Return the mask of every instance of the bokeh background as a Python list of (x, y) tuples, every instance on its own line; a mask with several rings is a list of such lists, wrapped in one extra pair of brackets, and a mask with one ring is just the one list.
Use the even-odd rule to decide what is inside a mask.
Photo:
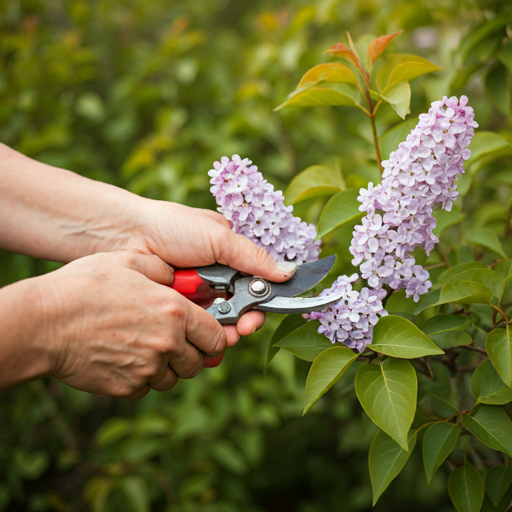
[[(413, 81), (412, 117), (426, 110), (430, 102), (450, 93), (467, 93), (481, 127), (510, 135), (510, 74), (495, 56), (504, 37), (512, 37), (512, 27), (497, 23), (468, 53), (459, 51), (464, 35), (476, 33), (488, 20), (497, 19), (510, 2), (493, 0), (150, 0), (0, 0), (0, 141), (36, 159), (126, 188), (143, 196), (214, 209), (207, 173), (216, 159), (235, 153), (251, 158), (273, 185), (283, 190), (297, 173), (315, 163), (340, 169), (346, 182), (356, 187), (378, 178), (369, 123), (361, 112), (344, 108), (274, 109), (294, 89), (303, 73), (313, 65), (330, 60), (322, 51), (340, 41), (346, 42), (346, 29), (355, 37), (405, 31), (388, 50), (422, 55), (444, 69)], [(371, 510), (371, 491), (367, 465), (367, 450), (376, 430), (358, 406), (353, 389), (340, 382), (302, 419), (301, 413), (307, 364), (281, 351), (265, 372), (267, 346), (280, 318), (270, 316), (264, 328), (229, 351), (220, 367), (203, 371), (195, 380), (183, 382), (165, 395), (154, 392), (135, 404), (78, 392), (50, 379), (27, 384), (0, 396), (0, 511), (125, 512), (171, 511), (176, 512), (352, 512)], [(414, 453), (406, 468), (375, 507), (376, 511), (451, 511), (443, 467), (427, 487), (419, 453)], [(53, 270), (57, 264), (0, 251), (0, 286)], [(308, 221), (318, 220), (323, 198), (297, 204), (297, 212)], [(400, 121), (390, 108), (383, 107), (377, 128), (381, 136)], [(342, 248), (338, 272), (349, 266), (349, 253)], [(397, 140), (384, 141), (384, 158)], [(338, 236), (349, 244), (350, 229)]]

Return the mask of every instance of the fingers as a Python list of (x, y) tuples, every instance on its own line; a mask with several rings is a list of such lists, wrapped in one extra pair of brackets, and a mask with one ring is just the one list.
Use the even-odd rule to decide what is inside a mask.
[(208, 356), (213, 357), (217, 356), (224, 352), (227, 346), (227, 336), (224, 330), (217, 320), (203, 309), (190, 301), (184, 299), (187, 308), (186, 339), (198, 349)]
[(164, 285), (171, 285), (174, 280), (174, 271), (171, 267), (156, 255), (146, 255), (129, 252), (125, 252), (121, 256), (128, 267), (142, 274), (154, 282)]
[(237, 327), (233, 325), (227, 325), (223, 327), (226, 336), (227, 346), (227, 347), (231, 347), (235, 345), (239, 340), (240, 339), (240, 335), (238, 331), (237, 332)]
[(146, 385), (142, 387), (133, 393), (129, 395), (126, 395), (118, 397), (119, 398), (123, 400), (130, 401), (134, 401), (138, 400), (142, 398), (149, 393), (150, 389), (149, 385), (147, 383)]
[(177, 383), (179, 379), (175, 371), (170, 367), (166, 366), (164, 373), (149, 380), (148, 385), (153, 389), (160, 392), (167, 391), (173, 388)]
[(270, 281), (280, 282), (285, 281), (293, 275), (296, 269), (296, 264), (289, 262), (280, 262), (276, 263), (272, 256), (263, 248), (257, 245), (246, 237), (235, 233), (231, 231), (227, 231), (214, 240), (215, 245), (214, 249), (217, 256), (217, 261), (243, 272), (262, 277)]
[(241, 317), (236, 326), (237, 333), (242, 336), (247, 336), (253, 333), (262, 327), (265, 321), (265, 313), (260, 311), (249, 311)]
[(176, 375), (183, 379), (190, 379), (196, 376), (201, 370), (204, 364), (204, 355), (186, 340), (182, 340), (179, 349), (171, 354), (169, 358), (169, 366)]

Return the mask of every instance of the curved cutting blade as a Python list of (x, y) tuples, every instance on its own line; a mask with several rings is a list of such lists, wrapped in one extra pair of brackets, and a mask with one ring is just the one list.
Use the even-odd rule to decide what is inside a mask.
[(265, 303), (261, 303), (254, 308), (257, 309), (268, 312), (284, 314), (305, 313), (309, 313), (313, 311), (319, 311), (328, 305), (339, 301), (343, 295), (344, 291), (336, 293), (330, 294), (328, 296), (309, 298), (293, 297), (295, 298), (283, 297), (276, 297)]
[(293, 297), (302, 293), (310, 289), (320, 282), (329, 272), (333, 266), (336, 259), (336, 254), (313, 262), (303, 264), (298, 267), (293, 277), (288, 281), (281, 283), (271, 283), (273, 297)]

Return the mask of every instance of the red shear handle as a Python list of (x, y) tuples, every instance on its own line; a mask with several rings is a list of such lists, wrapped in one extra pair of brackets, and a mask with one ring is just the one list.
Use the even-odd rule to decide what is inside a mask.
[[(174, 278), (174, 282), (171, 288), (175, 290), (190, 300), (204, 308), (208, 307), (212, 304), (214, 299), (219, 296), (208, 284), (204, 282), (195, 269), (184, 269), (175, 271)], [(212, 358), (204, 357), (204, 368), (212, 368), (218, 366), (224, 357), (224, 353), (219, 356)]]

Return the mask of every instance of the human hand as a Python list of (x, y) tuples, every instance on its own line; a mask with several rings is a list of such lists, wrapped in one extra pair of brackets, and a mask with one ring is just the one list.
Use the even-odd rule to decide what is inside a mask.
[[(136, 225), (126, 247), (131, 250), (147, 254), (154, 254), (173, 266), (185, 268), (208, 265), (218, 262), (244, 272), (262, 277), (271, 281), (281, 282), (290, 278), (295, 270), (295, 264), (286, 262), (276, 263), (268, 252), (245, 237), (234, 233), (228, 221), (220, 214), (209, 210), (192, 208), (174, 203), (150, 200), (138, 198), (136, 219)], [(238, 339), (240, 335), (249, 335), (263, 325), (265, 317), (264, 312), (252, 311), (243, 315), (236, 326), (225, 326), (226, 332), (231, 339)]]
[(180, 378), (193, 378), (202, 369), (205, 355), (212, 357), (222, 354), (226, 347), (236, 342), (209, 313), (168, 287), (173, 281), (173, 269), (157, 256), (123, 252), (97, 254), (76, 260), (56, 271), (36, 279), (43, 315), (42, 335), (54, 362), (51, 375), (77, 389), (97, 394), (133, 400), (141, 398), (152, 388), (159, 391), (170, 390)]

